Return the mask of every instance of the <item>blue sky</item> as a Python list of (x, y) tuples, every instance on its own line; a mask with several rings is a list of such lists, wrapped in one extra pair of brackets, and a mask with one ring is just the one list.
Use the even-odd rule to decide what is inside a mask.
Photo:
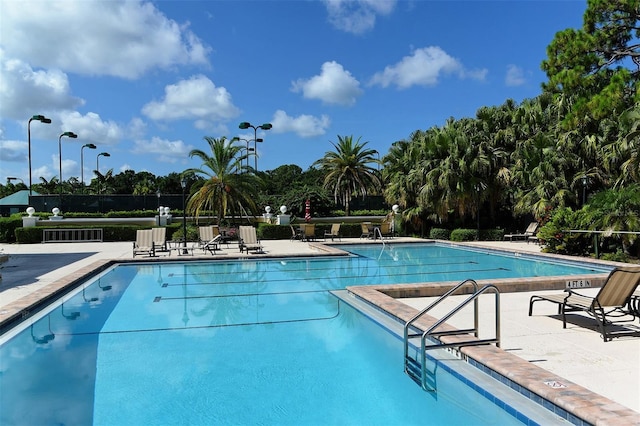
[(546, 77), (539, 67), (557, 30), (580, 27), (587, 2), (574, 0), (486, 1), (372, 0), (292, 1), (176, 1), (0, 0), (0, 181), (14, 175), (28, 183), (27, 119), (41, 113), (52, 120), (52, 124), (31, 123), (32, 175), (34, 183), (59, 175), (58, 137), (67, 130), (78, 134), (78, 139), (62, 138), (62, 178), (80, 177), (81, 147), (87, 143), (97, 144), (97, 150), (84, 149), (84, 178), (88, 183), (100, 152), (108, 152), (110, 157), (100, 157), (100, 169), (144, 171), (162, 175), (201, 165), (187, 155), (193, 149), (208, 149), (203, 136), (253, 139), (253, 130), (241, 131), (237, 125), (244, 120), (256, 125), (268, 122), (274, 127), (267, 132), (258, 131), (258, 170), (270, 170), (285, 164), (296, 164), (305, 169), (331, 149), (338, 135), (359, 137), (383, 156), (394, 141), (408, 138), (413, 131), (443, 125), (448, 118), (473, 117), (479, 107), (503, 104), (506, 99), (522, 100), (537, 96)]

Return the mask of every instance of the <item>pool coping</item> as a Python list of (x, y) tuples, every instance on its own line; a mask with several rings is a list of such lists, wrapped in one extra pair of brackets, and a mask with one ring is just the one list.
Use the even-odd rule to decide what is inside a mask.
[[(637, 412), (492, 345), (462, 347), (459, 352), (465, 357), (485, 367), (487, 373), (494, 372), (567, 412), (584, 423), (598, 425), (640, 425)], [(49, 302), (71, 291), (84, 281), (117, 264), (172, 262), (247, 260), (289, 257), (311, 257), (307, 254), (285, 256), (265, 253), (248, 256), (237, 255), (213, 256), (188, 256), (100, 260), (81, 268), (70, 274), (3, 307), (0, 311), (0, 336), (20, 322), (47, 306)], [(418, 310), (396, 299), (408, 297), (427, 297), (442, 294), (443, 289), (451, 286), (451, 282), (435, 283), (379, 285), (367, 286), (349, 286), (346, 290), (364, 301), (403, 322), (415, 315)], [(490, 282), (505, 291), (523, 291), (564, 289), (566, 277), (538, 277), (534, 278), (487, 280), (478, 280), (479, 285)], [(609, 267), (621, 266), (627, 264), (591, 259), (576, 260), (572, 257), (539, 253), (520, 252), (521, 256), (544, 257), (579, 263), (587, 262)], [(319, 253), (311, 256), (341, 256), (350, 254), (339, 248), (341, 244), (318, 243), (310, 243)], [(514, 255), (519, 250), (483, 248), (462, 243), (438, 242), (447, 245)], [(593, 287), (601, 286), (608, 274), (589, 275)], [(435, 318), (426, 315), (417, 322), (418, 327), (425, 329), (435, 322)], [(561, 383), (567, 387), (554, 388), (544, 384), (553, 381)], [(442, 339), (456, 339), (456, 336), (447, 336)], [(342, 244), (353, 245), (353, 241)], [(421, 243), (429, 242), (421, 239)]]
[[(539, 397), (543, 406), (545, 401), (560, 409), (546, 406), (574, 424), (613, 425), (640, 425), (638, 413), (620, 404), (501, 349), (493, 345), (480, 345), (478, 346), (465, 346), (458, 349), (461, 356), (495, 378), (501, 380), (505, 377), (505, 383), (534, 400)], [(387, 294), (405, 294), (409, 297), (434, 296), (441, 294), (456, 283), (449, 282), (402, 285), (403, 289), (398, 289), (391, 285), (379, 286), (351, 286), (345, 289), (359, 299), (371, 305), (400, 322), (404, 323), (417, 314), (418, 310), (398, 300), (400, 298)], [(424, 331), (436, 322), (436, 318), (425, 314), (415, 323), (418, 328)], [(513, 286), (528, 287), (530, 283), (499, 283), (495, 280), (478, 280), (479, 287), (490, 282), (498, 287)], [(442, 341), (448, 343), (469, 340), (468, 336), (443, 336)], [(560, 281), (557, 277), (551, 277), (546, 284), (551, 286)], [(563, 386), (549, 386), (548, 383), (561, 383)], [(453, 328), (445, 324), (442, 329)], [(518, 281), (512, 279), (503, 281)]]

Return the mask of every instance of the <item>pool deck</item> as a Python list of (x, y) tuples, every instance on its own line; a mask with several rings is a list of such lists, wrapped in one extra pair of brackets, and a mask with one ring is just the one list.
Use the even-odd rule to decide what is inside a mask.
[[(536, 303), (533, 316), (528, 316), (529, 297), (533, 294), (555, 293), (559, 291), (538, 290), (501, 294), (501, 347), (500, 354), (492, 354), (490, 350), (476, 355), (488, 363), (507, 370), (520, 378), (519, 382), (535, 388), (553, 400), (553, 391), (564, 396), (575, 394), (565, 405), (574, 406), (573, 412), (593, 424), (640, 425), (640, 336), (621, 337), (605, 343), (589, 318), (583, 315), (569, 315), (566, 329), (562, 329), (562, 320), (556, 313), (556, 306), (546, 302)], [(125, 262), (132, 261), (132, 242), (113, 243), (59, 243), (20, 245), (14, 244), (0, 244), (0, 264), (2, 276), (0, 283), (0, 322), (81, 276), (114, 260)], [(320, 245), (290, 240), (271, 241), (263, 240), (265, 256), (313, 256), (327, 253)], [(540, 248), (532, 243), (503, 241), (472, 243), (468, 244), (522, 253), (539, 252)], [(429, 303), (432, 298), (422, 297), (394, 299), (387, 296), (380, 304), (392, 304), (397, 311), (415, 312)], [(259, 256), (254, 254), (240, 254), (236, 244), (230, 244), (213, 257), (221, 259)], [(155, 258), (136, 257), (142, 261), (150, 261), (211, 259), (212, 255), (178, 256), (161, 255)], [(481, 317), (492, 316), (491, 307), (483, 308), (481, 303)], [(454, 326), (466, 320), (462, 315), (449, 323)], [(546, 376), (550, 381), (560, 389), (542, 382)], [(594, 294), (598, 289), (585, 289), (584, 294)], [(343, 239), (348, 242), (363, 242), (358, 239)], [(473, 353), (481, 347), (464, 349)], [(376, 290), (370, 288), (367, 292), (373, 294)], [(398, 237), (395, 242), (403, 241)]]

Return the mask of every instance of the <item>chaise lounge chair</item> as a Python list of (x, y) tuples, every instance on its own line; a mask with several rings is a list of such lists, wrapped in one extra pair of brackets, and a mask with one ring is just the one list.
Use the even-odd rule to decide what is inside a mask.
[(563, 322), (563, 328), (566, 328), (566, 312), (581, 311), (587, 312), (594, 317), (605, 342), (612, 340), (613, 336), (605, 329), (611, 322), (607, 317), (619, 317), (625, 315), (635, 315), (627, 310), (633, 293), (640, 283), (640, 267), (621, 267), (613, 270), (595, 297), (591, 297), (579, 294), (571, 290), (561, 294), (535, 295), (530, 298), (529, 316), (532, 315), (533, 302), (542, 301), (547, 301), (558, 304), (558, 314), (562, 314)]
[(161, 251), (165, 252), (169, 250), (167, 248), (166, 237), (166, 227), (152, 227), (153, 241), (154, 251)]
[(538, 222), (531, 222), (527, 228), (523, 233), (507, 234), (503, 236), (506, 240), (507, 238), (511, 241), (520, 238), (527, 241), (527, 243), (530, 239), (537, 241), (536, 233), (539, 225)]
[(330, 237), (333, 242), (334, 238), (339, 238), (337, 239), (341, 240), (340, 231), (340, 224), (338, 223), (336, 224), (332, 224), (331, 229), (328, 233), (326, 230), (324, 233), (324, 240), (326, 240), (328, 236), (329, 237)]
[(239, 226), (239, 244), (240, 252), (247, 251), (245, 252), (253, 251), (257, 253), (262, 253), (262, 246), (259, 242), (257, 237), (256, 230), (253, 226)]
[(148, 229), (144, 230), (136, 230), (136, 240), (133, 244), (133, 257), (140, 254), (146, 254), (149, 256), (155, 256), (155, 253), (153, 239), (153, 233), (152, 229)]
[(200, 248), (205, 252), (209, 251), (211, 254), (215, 254), (215, 250), (219, 250), (219, 244), (222, 239), (217, 227), (211, 226), (202, 226), (198, 228), (199, 236), (199, 244)]

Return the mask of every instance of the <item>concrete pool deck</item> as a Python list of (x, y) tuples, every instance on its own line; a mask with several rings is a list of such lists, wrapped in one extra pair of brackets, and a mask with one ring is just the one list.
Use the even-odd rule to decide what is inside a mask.
[[(611, 408), (615, 413), (619, 404), (635, 412), (619, 412), (623, 417), (601, 418), (602, 424), (640, 424), (640, 337), (624, 337), (605, 343), (585, 315), (571, 315), (566, 330), (556, 314), (556, 306), (549, 303), (536, 304), (533, 317), (528, 317), (528, 301), (533, 292), (501, 293), (501, 349), (533, 365), (549, 371), (571, 385), (576, 384), (595, 393), (615, 402)], [(8, 260), (0, 264), (3, 279), (0, 283), (0, 322), (16, 309), (29, 305), (39, 298), (53, 286), (95, 266), (112, 261), (132, 261), (132, 242), (114, 243), (70, 243), (22, 245), (0, 244), (0, 255), (8, 255)], [(317, 245), (288, 240), (274, 241), (264, 240), (263, 245), (268, 256), (318, 255), (322, 250)], [(539, 252), (538, 245), (521, 242), (483, 242), (469, 244), (520, 252)], [(396, 299), (403, 305), (417, 309), (428, 305), (430, 297)], [(240, 258), (236, 244), (220, 251), (216, 258)], [(172, 259), (206, 259), (212, 256), (174, 256), (160, 256), (150, 261)], [(598, 289), (586, 289), (585, 294), (593, 293)], [(362, 242), (356, 238), (346, 242)], [(150, 259), (138, 256), (139, 261)], [(245, 253), (242, 257), (256, 257)], [(591, 409), (586, 405), (583, 410)]]

